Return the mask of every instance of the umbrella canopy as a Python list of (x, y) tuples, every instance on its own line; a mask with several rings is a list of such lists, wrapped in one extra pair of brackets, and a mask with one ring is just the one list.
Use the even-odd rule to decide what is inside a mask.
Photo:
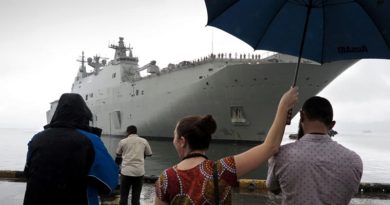
[[(298, 56), (298, 61), (292, 86), (296, 85), (301, 57), (321, 63), (342, 60), (369, 58), (377, 58), (390, 59), (390, 13), (390, 2), (383, 0), (205, 0), (208, 14), (208, 25), (224, 30), (242, 40), (257, 50), (268, 50)], [(292, 117), (292, 110), (289, 110), (288, 125)]]
[(235, 36), (250, 45), (256, 50), (269, 50), (301, 57), (322, 63), (340, 60), (372, 58), (390, 59), (390, 1), (380, 0), (205, 0), (208, 14), (208, 25), (221, 29)]

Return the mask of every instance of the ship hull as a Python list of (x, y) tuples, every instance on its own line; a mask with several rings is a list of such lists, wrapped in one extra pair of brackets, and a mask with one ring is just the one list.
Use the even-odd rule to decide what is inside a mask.
[[(74, 86), (72, 92), (79, 93), (83, 96), (94, 115), (93, 125), (103, 129), (103, 134), (110, 135), (124, 135), (127, 125), (137, 125), (140, 135), (150, 138), (159, 138), (168, 139), (172, 138), (174, 128), (178, 120), (184, 116), (198, 114), (211, 114), (216, 119), (218, 127), (213, 139), (217, 140), (250, 141), (263, 141), (271, 124), (281, 95), (290, 87), (295, 71), (295, 63), (265, 63), (255, 64), (239, 63), (229, 64), (229, 62), (215, 60), (200, 65), (126, 82), (115, 82), (103, 76), (112, 76), (112, 72), (119, 72), (119, 68), (106, 69), (96, 76), (88, 76), (94, 79), (86, 79), (79, 85)], [(301, 65), (297, 86), (300, 90), (300, 100), (294, 112), (294, 116), (304, 100), (318, 93), (339, 75), (357, 61), (339, 61), (322, 65), (308, 64)], [(102, 72), (111, 72), (107, 75)]]

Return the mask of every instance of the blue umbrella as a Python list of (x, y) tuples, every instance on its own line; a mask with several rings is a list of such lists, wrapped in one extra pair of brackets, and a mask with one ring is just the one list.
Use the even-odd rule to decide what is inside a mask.
[(208, 16), (208, 21), (207, 25), (215, 27), (227, 32), (247, 43), (256, 50), (267, 50), (297, 56), (298, 61), (292, 86), (295, 86), (302, 57), (322, 64), (330, 61), (370, 58), (390, 59), (390, 1), (380, 0), (205, 0)]
[(293, 85), (295, 85), (301, 57), (321, 63), (342, 60), (372, 58), (390, 59), (390, 1), (380, 0), (205, 0), (208, 14), (208, 25), (221, 29), (244, 41), (256, 50), (268, 50), (298, 56), (298, 62)]

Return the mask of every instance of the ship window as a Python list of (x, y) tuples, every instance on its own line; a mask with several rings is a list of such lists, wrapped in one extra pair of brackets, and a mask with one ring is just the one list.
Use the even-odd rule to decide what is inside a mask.
[(232, 106), (231, 109), (231, 122), (236, 125), (239, 125), (246, 124), (247, 120), (245, 116), (244, 110), (242, 106)]
[(139, 94), (139, 90), (137, 88), (136, 93), (137, 97)]
[(144, 90), (142, 90), (141, 93), (141, 95), (144, 95)]
[(204, 76), (199, 76), (199, 79), (202, 79), (203, 77)]
[(93, 97), (93, 93), (90, 93), (90, 97), (92, 98)]
[(213, 68), (209, 68), (208, 70), (209, 72), (213, 71)]
[(85, 100), (88, 100), (88, 95), (86, 95), (85, 98)]
[(113, 73), (112, 76), (112, 78), (115, 78), (116, 77), (116, 73)]

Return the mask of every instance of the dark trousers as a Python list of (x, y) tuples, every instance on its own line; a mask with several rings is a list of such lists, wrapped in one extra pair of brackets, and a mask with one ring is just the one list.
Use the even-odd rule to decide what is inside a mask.
[(131, 204), (134, 205), (139, 205), (140, 203), (140, 195), (142, 190), (143, 180), (143, 176), (136, 177), (121, 175), (120, 194), (120, 205), (127, 205), (128, 203), (128, 197), (130, 189), (132, 190)]

